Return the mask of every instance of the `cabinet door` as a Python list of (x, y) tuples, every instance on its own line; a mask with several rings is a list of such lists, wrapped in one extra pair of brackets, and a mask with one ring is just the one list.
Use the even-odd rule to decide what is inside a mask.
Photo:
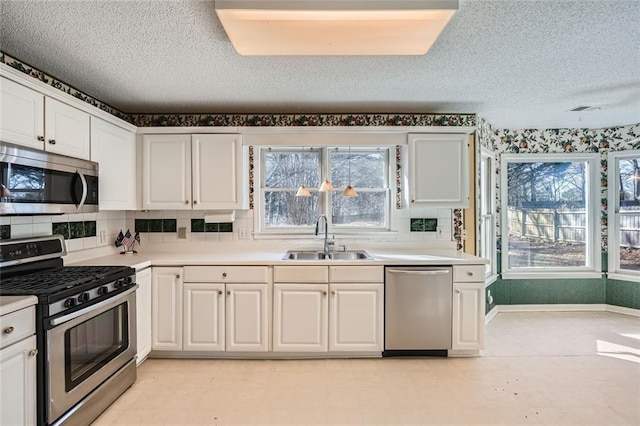
[(473, 283), (453, 283), (453, 321), (452, 328), (453, 332), (452, 341), (452, 349), (457, 350), (478, 350), (483, 348), (484, 340), (484, 283), (480, 282)]
[(99, 210), (136, 210), (136, 157), (135, 134), (98, 118), (91, 116), (91, 160), (99, 163)]
[(36, 352), (36, 339), (34, 335), (0, 351), (0, 395), (0, 425), (36, 425)]
[(330, 287), (329, 351), (370, 351), (381, 352), (383, 348), (383, 283), (360, 284), (332, 283)]
[(193, 209), (239, 209), (243, 208), (242, 146), (240, 140), (240, 135), (226, 134), (210, 134), (206, 135), (192, 135), (193, 196)]
[(183, 284), (182, 279), (182, 268), (171, 268), (161, 267), (152, 269), (152, 350), (182, 350), (182, 288)]
[(0, 140), (6, 142), (22, 145), (42, 150), (44, 146), (44, 95), (5, 78), (0, 78)]
[(51, 98), (46, 97), (45, 100), (45, 150), (55, 153), (88, 160), (90, 159), (90, 118), (89, 114)]
[(328, 319), (328, 284), (274, 284), (274, 316), (273, 351), (304, 352), (322, 352), (327, 351)]
[(154, 210), (170, 209), (174, 210), (183, 209), (191, 209), (191, 135), (144, 135), (143, 144), (142, 208)]
[(183, 351), (225, 351), (225, 345), (225, 285), (221, 283), (184, 283), (184, 332)]
[(152, 314), (152, 283), (151, 268), (148, 268), (136, 274), (136, 281), (138, 285), (136, 292), (136, 312), (137, 334), (137, 364), (140, 365), (146, 358), (151, 351), (152, 341), (152, 326), (151, 322)]
[(226, 314), (226, 351), (268, 351), (268, 328), (269, 324), (268, 305), (268, 284), (226, 284), (227, 293)]
[(468, 207), (469, 199), (468, 171), (470, 166), (468, 160), (468, 134), (409, 134), (409, 184), (410, 206), (419, 206)]

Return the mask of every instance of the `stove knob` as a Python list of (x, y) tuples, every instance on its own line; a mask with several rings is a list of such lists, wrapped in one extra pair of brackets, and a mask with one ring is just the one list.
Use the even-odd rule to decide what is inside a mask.
[(119, 288), (123, 287), (123, 281), (121, 280), (116, 280), (114, 284), (114, 288)]
[(72, 297), (65, 300), (64, 305), (64, 307), (70, 308), (76, 306), (77, 303), (75, 298)]
[(88, 292), (87, 292), (80, 294), (78, 297), (78, 302), (81, 303), (86, 302), (90, 300), (90, 296)]
[(133, 279), (130, 275), (128, 278), (127, 276), (124, 280), (127, 285), (132, 284), (133, 280)]
[(98, 295), (104, 295), (108, 293), (108, 287), (106, 286), (102, 286), (98, 288)]

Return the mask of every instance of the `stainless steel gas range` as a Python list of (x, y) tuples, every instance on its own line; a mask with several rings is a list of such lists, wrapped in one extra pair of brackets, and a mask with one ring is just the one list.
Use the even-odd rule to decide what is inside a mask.
[(34, 295), (38, 297), (36, 309), (36, 332), (38, 349), (37, 374), (38, 425), (87, 425), (96, 418), (136, 380), (136, 293), (135, 270), (129, 267), (113, 266), (64, 266), (62, 257), (66, 254), (63, 236), (54, 236), (0, 241), (0, 295)]

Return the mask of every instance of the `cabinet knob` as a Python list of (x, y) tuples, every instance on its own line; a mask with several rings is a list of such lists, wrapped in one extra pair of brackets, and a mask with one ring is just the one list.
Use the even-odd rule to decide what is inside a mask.
[(193, 203), (194, 205), (198, 203), (197, 200), (194, 200)]
[(222, 291), (220, 289), (218, 292), (219, 295), (222, 295)]
[(176, 277), (176, 279), (180, 279), (180, 274), (177, 274)]
[(33, 350), (29, 351), (29, 355), (33, 357), (37, 355), (38, 353), (38, 349), (31, 349)]
[(14, 327), (12, 326), (5, 328), (3, 331), (4, 334), (10, 334), (14, 331)]
[(185, 204), (189, 204), (189, 200), (185, 200)]
[(51, 139), (47, 142), (49, 142), (49, 144), (55, 145), (56, 143), (57, 142), (53, 139)]
[(227, 295), (231, 295), (231, 292), (229, 291), (227, 291)]
[(337, 293), (335, 291), (331, 291), (331, 294), (334, 295)]
[(45, 139), (44, 136), (38, 136), (37, 139), (39, 141), (44, 142)]
[(225, 272), (223, 272), (222, 275), (223, 278), (227, 277), (227, 273)]
[(325, 296), (328, 294), (327, 291), (323, 291), (322, 294)]
[(461, 293), (461, 290), (457, 289), (456, 288), (456, 293), (459, 294)]
[(470, 276), (474, 275), (473, 274), (473, 272), (469, 271), (467, 271), (467, 275)]

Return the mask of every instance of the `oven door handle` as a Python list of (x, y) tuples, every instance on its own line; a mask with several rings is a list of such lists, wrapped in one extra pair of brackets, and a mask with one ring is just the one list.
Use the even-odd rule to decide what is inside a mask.
[(83, 309), (74, 312), (64, 316), (52, 319), (49, 322), (51, 326), (56, 326), (79, 317), (81, 316), (109, 305), (116, 305), (123, 299), (135, 291), (138, 286), (136, 283), (135, 287), (131, 288), (124, 292), (114, 297), (95, 304)]

